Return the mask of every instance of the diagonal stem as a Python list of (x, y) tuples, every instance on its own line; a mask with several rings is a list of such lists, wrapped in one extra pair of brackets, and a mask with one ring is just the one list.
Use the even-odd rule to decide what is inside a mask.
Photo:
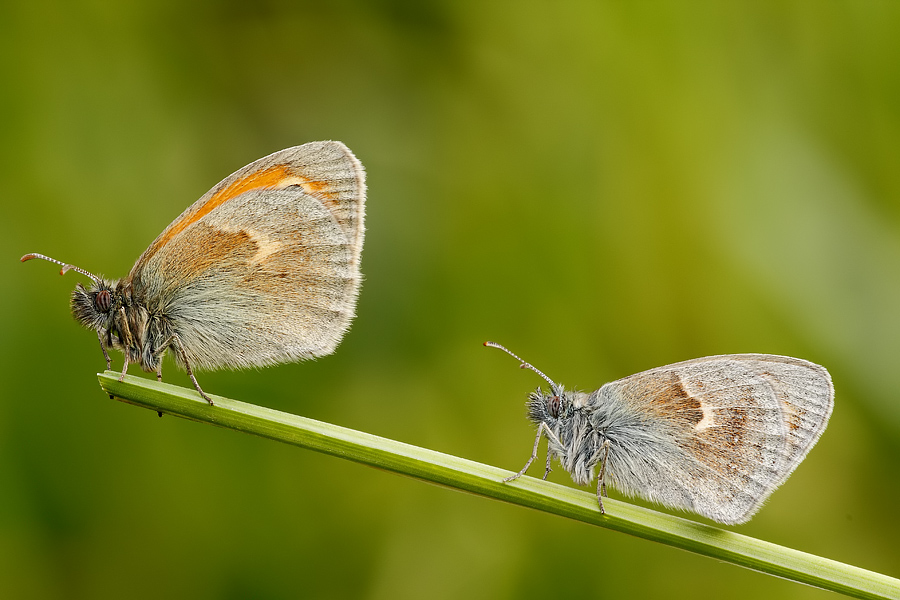
[(201, 398), (196, 391), (129, 375), (123, 382), (116, 381), (119, 374), (108, 371), (99, 375), (101, 387), (108, 393), (125, 402), (175, 416), (225, 427), (317, 451), (479, 495), (540, 510), (651, 540), (769, 574), (859, 598), (900, 598), (900, 580), (852, 566), (732, 532), (612, 499), (604, 499), (606, 514), (600, 515), (595, 494), (526, 476), (509, 483), (501, 481), (510, 475), (510, 471), (400, 442), (286, 413), (217, 396), (214, 407)]

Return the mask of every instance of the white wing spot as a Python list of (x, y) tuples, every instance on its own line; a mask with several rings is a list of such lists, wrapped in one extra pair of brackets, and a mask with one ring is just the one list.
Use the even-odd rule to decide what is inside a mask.
[(262, 262), (269, 256), (282, 248), (283, 244), (270, 238), (264, 234), (258, 231), (246, 229), (245, 231), (250, 238), (257, 244), (257, 250), (255, 254), (249, 262), (257, 264)]
[(714, 415), (714, 407), (708, 405), (701, 402), (701, 409), (703, 413), (702, 419), (694, 426), (697, 431), (701, 431), (717, 425)]

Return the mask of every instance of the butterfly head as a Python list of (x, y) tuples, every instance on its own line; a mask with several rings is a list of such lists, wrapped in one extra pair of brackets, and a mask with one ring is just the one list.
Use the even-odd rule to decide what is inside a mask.
[(120, 306), (124, 305), (124, 297), (119, 289), (119, 282), (113, 282), (102, 279), (97, 279), (87, 289), (80, 282), (72, 292), (70, 304), (73, 315), (77, 321), (87, 328), (99, 331), (111, 329), (116, 314)]
[(545, 423), (553, 430), (559, 421), (566, 418), (571, 410), (572, 404), (568, 394), (562, 386), (556, 386), (547, 391), (543, 391), (540, 387), (530, 394), (527, 403), (527, 412), (529, 420), (536, 424)]

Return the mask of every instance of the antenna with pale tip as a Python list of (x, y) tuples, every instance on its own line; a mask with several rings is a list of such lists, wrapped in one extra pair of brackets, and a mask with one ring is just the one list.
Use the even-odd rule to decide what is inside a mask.
[(555, 395), (559, 395), (559, 387), (547, 376), (541, 371), (529, 363), (526, 362), (514, 353), (503, 346), (497, 343), (489, 341), (485, 341), (482, 345), (495, 348), (502, 350), (510, 355), (520, 362), (520, 368), (529, 369), (535, 372), (546, 381), (547, 381)]
[(91, 279), (95, 283), (99, 284), (100, 280), (98, 277), (90, 273), (85, 270), (73, 265), (65, 263), (38, 253), (30, 253), (21, 257), (20, 262), (24, 262), (36, 258), (45, 260), (57, 264), (61, 266), (60, 275), (64, 275), (67, 271), (72, 270), (81, 274)]

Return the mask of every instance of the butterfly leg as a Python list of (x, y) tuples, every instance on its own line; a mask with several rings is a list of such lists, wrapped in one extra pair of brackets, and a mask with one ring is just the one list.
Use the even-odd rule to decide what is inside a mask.
[(120, 382), (124, 381), (127, 370), (129, 364), (128, 359), (129, 354), (128, 349), (132, 347), (132, 337), (124, 307), (120, 307), (119, 311), (120, 317), (119, 324), (120, 338), (123, 346), (124, 362), (122, 373), (118, 380)]
[[(158, 382), (162, 382), (162, 376), (161, 372), (162, 368), (162, 362), (161, 359), (158, 367), (156, 371), (156, 374)], [(164, 414), (160, 411), (157, 411), (159, 417), (161, 418)]]
[(187, 373), (199, 394), (212, 406), (215, 405), (211, 398), (202, 390), (193, 373), (189, 363), (182, 343), (177, 334), (173, 333), (171, 338), (184, 363)]
[[(99, 329), (97, 331), (98, 339), (102, 351), (105, 358), (106, 364), (106, 370), (111, 370), (111, 360), (104, 343), (103, 337)], [(110, 394), (110, 399), (114, 399), (114, 395)]]
[[(539, 444), (542, 436), (546, 435), (549, 440), (555, 440), (558, 444), (559, 441), (546, 424), (542, 422), (539, 427), (532, 453), (525, 465), (519, 472), (503, 480), (505, 482), (509, 482), (519, 478), (526, 473), (527, 470), (537, 457)], [(549, 472), (548, 470), (544, 476), (545, 479)], [(548, 449), (548, 463), (549, 461), (549, 447)]]
[(545, 472), (541, 480), (546, 480), (548, 476), (552, 470), (551, 465), (552, 454), (550, 452), (548, 447), (548, 452), (547, 452)]
[(605, 514), (605, 510), (603, 504), (602, 497), (607, 496), (605, 478), (605, 474), (610, 445), (609, 440), (605, 440), (601, 448), (603, 455), (600, 472), (598, 476), (597, 495), (598, 502), (601, 514)]
[(98, 340), (106, 362), (106, 369), (109, 370), (111, 369), (111, 360), (106, 348), (102, 335), (99, 329), (97, 330)]

